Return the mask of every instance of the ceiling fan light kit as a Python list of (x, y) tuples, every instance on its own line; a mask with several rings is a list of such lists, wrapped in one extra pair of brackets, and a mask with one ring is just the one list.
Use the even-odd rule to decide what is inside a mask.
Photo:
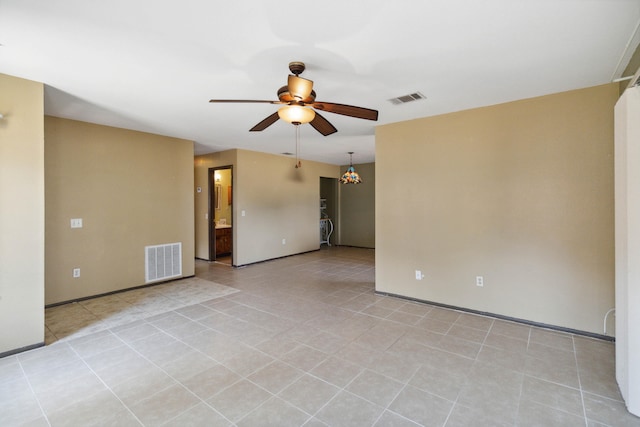
[(279, 118), (289, 123), (296, 125), (309, 123), (314, 119), (316, 115), (315, 111), (309, 108), (298, 105), (287, 105), (278, 109), (278, 114)]
[(318, 132), (325, 136), (335, 133), (337, 129), (326, 119), (315, 111), (316, 110), (368, 120), (377, 121), (379, 111), (371, 109), (342, 104), (315, 101), (316, 94), (313, 88), (313, 81), (298, 76), (305, 70), (305, 64), (301, 62), (290, 62), (289, 67), (292, 74), (288, 76), (287, 85), (282, 87), (278, 91), (278, 100), (245, 100), (211, 99), (210, 103), (267, 103), (277, 105), (283, 105), (277, 112), (270, 115), (254, 126), (250, 131), (262, 131), (280, 119), (296, 125), (309, 123)]

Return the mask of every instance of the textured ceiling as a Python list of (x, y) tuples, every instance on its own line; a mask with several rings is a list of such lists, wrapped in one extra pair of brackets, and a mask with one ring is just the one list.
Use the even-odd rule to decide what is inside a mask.
[[(308, 69), (301, 75), (313, 81), (318, 100), (361, 106), (380, 110), (378, 123), (325, 113), (339, 132), (324, 138), (308, 125), (301, 126), (301, 158), (336, 164), (348, 163), (347, 151), (354, 151), (354, 164), (374, 161), (374, 126), (606, 83), (618, 78), (640, 40), (640, 0), (433, 0), (429, 1), (327, 0), (320, 2), (247, 0), (227, 1), (197, 0), (110, 0), (101, 2), (81, 0), (0, 0), (0, 72), (45, 83), (45, 112), (51, 115), (195, 140), (197, 154), (237, 148), (276, 153), (295, 151), (294, 126), (279, 121), (261, 133), (247, 130), (278, 108), (268, 104), (209, 104), (211, 98), (276, 100), (277, 89), (286, 84), (289, 61), (304, 61)], [(423, 93), (428, 99), (395, 106), (387, 100), (414, 92)]]

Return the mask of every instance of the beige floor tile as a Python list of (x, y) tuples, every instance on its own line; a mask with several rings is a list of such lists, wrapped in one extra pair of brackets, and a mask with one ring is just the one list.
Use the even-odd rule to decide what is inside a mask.
[(508, 351), (510, 350), (484, 345), (483, 345), (477, 357), (477, 360), (488, 363), (494, 364), (503, 368), (520, 372), (524, 372), (525, 365), (527, 358), (526, 353), (518, 351), (519, 352)]
[(524, 377), (522, 392), (521, 398), (525, 401), (535, 402), (546, 406), (564, 411), (575, 415), (584, 416), (584, 410), (581, 393), (579, 389), (564, 386), (554, 383), (527, 376)]
[[(169, 422), (173, 425), (202, 425), (202, 418), (210, 418), (210, 425), (255, 424), (256, 419), (280, 420), (278, 413), (307, 426), (349, 425), (352, 413), (363, 415), (364, 425), (391, 425), (436, 424), (444, 422), (440, 415), (453, 405), (446, 418), (446, 426), (563, 425), (580, 419), (590, 427), (640, 425), (625, 409), (615, 379), (615, 348), (614, 343), (374, 294), (374, 250), (334, 247), (306, 254), (235, 269), (220, 264), (196, 261), (196, 277), (45, 309), (46, 342), (54, 344), (0, 360), (0, 425), (54, 425), (75, 422), (91, 425), (87, 413), (101, 414), (100, 424), (135, 425), (141, 423), (128, 408), (148, 413), (148, 423)], [(173, 402), (168, 395), (162, 404), (148, 399), (155, 394), (161, 396), (173, 387), (183, 398)], [(404, 387), (385, 411), (385, 405), (398, 387)], [(45, 416), (34, 396), (40, 396), (50, 418)], [(428, 420), (424, 418), (425, 408), (436, 415)]]
[(453, 408), (447, 420), (446, 427), (467, 427), (471, 426), (476, 427), (513, 427), (515, 424), (513, 417), (504, 417), (500, 414), (489, 414), (485, 412), (483, 408), (472, 408), (456, 403)]
[(519, 406), (517, 425), (524, 427), (560, 427), (585, 425), (585, 419), (584, 415), (576, 415), (556, 409), (534, 402), (523, 400)]
[(457, 321), (447, 332), (447, 336), (452, 336), (469, 341), (478, 343), (482, 344), (487, 336), (488, 332), (484, 330), (465, 326), (459, 324)]
[(408, 384), (419, 389), (448, 400), (456, 401), (459, 395), (466, 383), (467, 374), (468, 370), (461, 370), (451, 369), (449, 370), (422, 366), (417, 371), (413, 377), (409, 380)]
[(67, 345), (63, 343), (57, 343), (51, 346), (41, 348), (24, 353), (18, 354), (18, 359), (23, 370), (28, 375), (50, 370), (56, 367), (63, 366), (72, 363), (77, 363), (81, 361), (80, 357)]
[(178, 416), (200, 403), (200, 400), (181, 385), (173, 385), (148, 397), (131, 406), (130, 408), (134, 415), (146, 426), (158, 426)]
[(242, 380), (223, 390), (207, 400), (208, 404), (230, 420), (234, 422), (238, 421), (274, 395), (253, 383), (246, 380)]
[(93, 334), (85, 338), (88, 338), (97, 335), (96, 339), (88, 340), (88, 339), (80, 341), (78, 340), (70, 341), (69, 344), (80, 357), (84, 358), (89, 357), (114, 348), (123, 346), (123, 341), (114, 335), (112, 334)]
[(216, 411), (203, 403), (201, 403), (172, 419), (163, 425), (163, 427), (228, 427), (232, 426), (231, 422)]
[(24, 392), (20, 392), (18, 396), (10, 397), (5, 394), (0, 394), (2, 397), (0, 400), (0, 425), (5, 426), (17, 426), (41, 418), (43, 413), (35, 395), (29, 389), (29, 393)]
[(93, 373), (88, 373), (75, 378), (73, 380), (52, 386), (48, 385), (45, 387), (34, 390), (40, 404), (45, 414), (49, 415), (61, 408), (68, 406), (85, 399), (89, 396), (107, 390), (103, 382)]
[(150, 337), (150, 336), (160, 332), (160, 330), (151, 324), (146, 322), (142, 322), (138, 323), (132, 323), (132, 326), (127, 328), (123, 327), (111, 329), (118, 338), (126, 343), (131, 343), (141, 339)]
[(132, 376), (127, 380), (110, 387), (113, 393), (127, 405), (130, 407), (160, 391), (168, 388), (177, 385), (176, 381), (159, 368), (154, 367)]
[(543, 360), (527, 356), (524, 372), (528, 375), (534, 377), (563, 385), (574, 388), (580, 388), (580, 383), (578, 377), (578, 373), (577, 366), (575, 361), (556, 360), (551, 359)]
[(304, 372), (297, 368), (277, 360), (266, 366), (247, 377), (251, 381), (272, 393), (276, 394), (302, 376)]
[(470, 341), (450, 335), (445, 335), (435, 347), (444, 351), (465, 357), (471, 359), (475, 359), (477, 356), (481, 348), (481, 343)]
[(506, 336), (524, 341), (528, 341), (531, 329), (530, 326), (508, 321), (497, 319), (493, 323), (490, 330), (491, 333)]
[(503, 369), (495, 365), (476, 361), (468, 375), (467, 380), (461, 391), (457, 402), (464, 406), (470, 407), (480, 411), (489, 419), (503, 419), (514, 423), (517, 415), (517, 407), (524, 376), (522, 373)]
[(178, 381), (181, 382), (198, 374), (218, 364), (219, 363), (206, 355), (196, 350), (189, 350), (176, 359), (166, 364), (161, 366), (166, 373)]
[(413, 421), (425, 426), (443, 426), (454, 403), (420, 390), (411, 386), (406, 386), (391, 404), (389, 409)]
[(583, 394), (586, 416), (590, 421), (604, 424), (608, 426), (625, 427), (636, 427), (640, 426), (640, 418), (629, 413), (622, 401), (614, 400), (588, 393)]
[(301, 411), (285, 401), (277, 397), (272, 397), (237, 423), (238, 427), (272, 426), (285, 427), (293, 427), (302, 426), (311, 416)]
[(356, 377), (345, 389), (350, 392), (382, 407), (387, 407), (395, 398), (404, 386), (404, 384), (393, 379), (370, 370), (365, 370)]
[(280, 360), (286, 363), (304, 371), (309, 371), (322, 362), (329, 356), (321, 351), (305, 345), (301, 345), (280, 357)]
[(416, 423), (400, 415), (393, 412), (387, 410), (381, 415), (374, 425), (374, 427), (416, 427), (421, 425)]
[(333, 385), (308, 374), (304, 375), (279, 393), (279, 397), (289, 402), (298, 408), (309, 414), (314, 414), (338, 393), (340, 389)]
[(241, 380), (241, 376), (222, 365), (218, 364), (204, 371), (197, 374), (183, 381), (182, 384), (201, 399), (205, 400), (220, 392), (226, 388)]
[(385, 409), (344, 390), (337, 395), (315, 415), (315, 417), (331, 426), (339, 427), (344, 426), (365, 426), (372, 425), (379, 417)]
[(102, 426), (107, 425), (130, 426), (138, 426), (142, 425), (120, 401), (110, 392), (106, 390), (102, 390), (95, 394), (87, 397), (50, 414), (48, 418), (52, 427), (65, 426), (73, 427), (82, 426)]
[(330, 383), (339, 387), (344, 387), (358, 375), (364, 368), (348, 361), (334, 357), (330, 357), (310, 371), (311, 374)]

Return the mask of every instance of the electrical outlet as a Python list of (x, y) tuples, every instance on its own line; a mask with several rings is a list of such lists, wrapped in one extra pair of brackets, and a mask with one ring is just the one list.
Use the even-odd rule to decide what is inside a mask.
[(476, 276), (476, 286), (481, 287), (483, 287), (483, 276)]
[(283, 238), (282, 241), (282, 245), (285, 245), (286, 243), (286, 239)]
[(80, 268), (74, 268), (73, 271), (73, 278), (79, 278), (80, 276)]
[(424, 276), (420, 270), (415, 270), (415, 276), (416, 280), (421, 280), (425, 277)]

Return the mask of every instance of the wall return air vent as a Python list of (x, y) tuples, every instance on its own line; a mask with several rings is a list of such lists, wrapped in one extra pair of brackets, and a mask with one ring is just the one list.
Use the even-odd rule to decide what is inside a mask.
[(182, 276), (182, 265), (181, 242), (175, 243), (165, 244), (145, 247), (145, 282), (148, 283)]
[(426, 96), (425, 96), (419, 92), (415, 92), (410, 94), (390, 99), (389, 100), (391, 103), (395, 105), (402, 104), (419, 100), (426, 99)]

